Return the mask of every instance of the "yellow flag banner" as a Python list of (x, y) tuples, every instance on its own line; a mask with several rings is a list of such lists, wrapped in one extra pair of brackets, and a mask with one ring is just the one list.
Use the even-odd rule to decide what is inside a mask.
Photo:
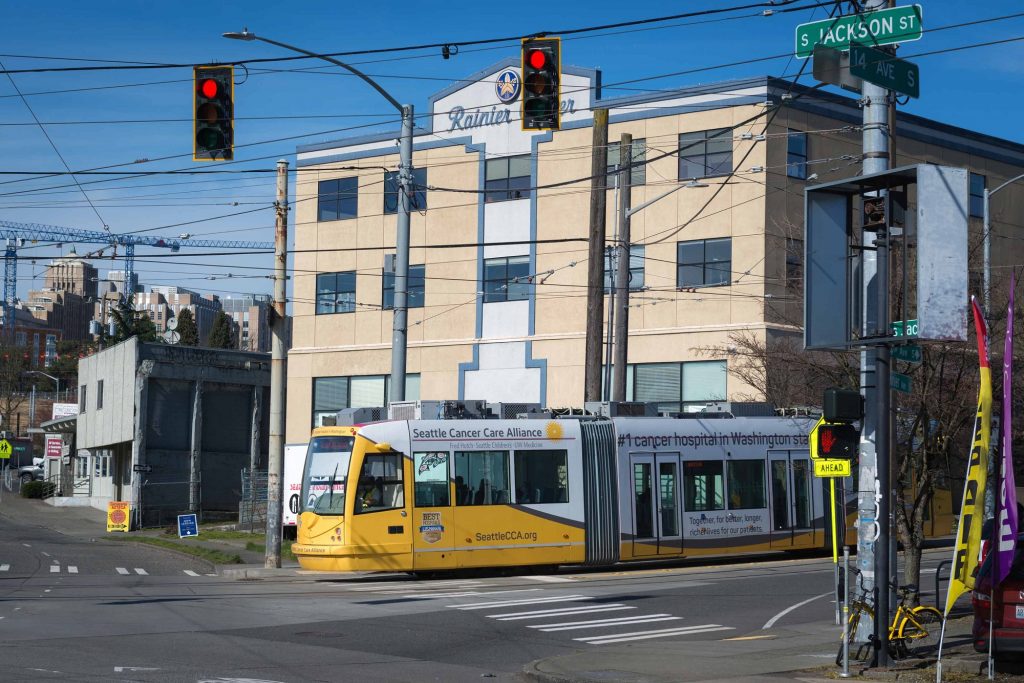
[(991, 376), (986, 347), (986, 326), (976, 299), (972, 296), (972, 307), (976, 327), (980, 369), (980, 383), (973, 441), (968, 464), (952, 568), (944, 613), (948, 614), (959, 597), (964, 593), (974, 588), (981, 543), (981, 533), (984, 516), (984, 502), (990, 444), (992, 395)]

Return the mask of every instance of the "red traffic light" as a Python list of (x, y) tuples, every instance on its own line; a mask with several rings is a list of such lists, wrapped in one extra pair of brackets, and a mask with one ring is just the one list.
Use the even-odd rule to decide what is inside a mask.
[(521, 57), (523, 91), (521, 109), (523, 130), (556, 130), (560, 128), (560, 38), (540, 38), (538, 39), (523, 39)]
[(218, 95), (218, 91), (219, 89), (217, 81), (213, 79), (205, 79), (201, 85), (201, 91), (204, 97), (212, 99)]
[(193, 137), (193, 160), (198, 161), (228, 161), (233, 159), (233, 144), (234, 140), (233, 127), (234, 112), (233, 107), (233, 66), (194, 66)]
[(544, 51), (538, 50), (534, 50), (529, 54), (528, 61), (531, 67), (538, 69), (544, 68), (547, 61), (547, 56)]

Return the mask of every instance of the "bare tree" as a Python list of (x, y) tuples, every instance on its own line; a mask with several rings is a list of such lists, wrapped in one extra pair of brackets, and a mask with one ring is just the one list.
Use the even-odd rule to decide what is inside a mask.
[(0, 346), (0, 414), (4, 430), (10, 430), (14, 422), (14, 416), (27, 399), (24, 371), (28, 368), (28, 360), (25, 348), (10, 346)]

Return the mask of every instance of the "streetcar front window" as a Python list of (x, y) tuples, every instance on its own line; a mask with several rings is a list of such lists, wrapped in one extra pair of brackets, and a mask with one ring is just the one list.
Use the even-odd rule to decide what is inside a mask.
[(345, 494), (347, 473), (354, 441), (353, 436), (321, 436), (312, 438), (307, 452), (302, 483), (302, 510), (323, 515), (343, 515), (345, 508)]

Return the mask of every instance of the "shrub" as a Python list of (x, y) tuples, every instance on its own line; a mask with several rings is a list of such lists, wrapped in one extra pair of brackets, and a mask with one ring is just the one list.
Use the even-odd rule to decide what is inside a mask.
[(20, 496), (27, 498), (35, 498), (40, 499), (49, 497), (53, 495), (56, 487), (53, 482), (43, 481), (32, 481), (21, 484), (20, 491)]

